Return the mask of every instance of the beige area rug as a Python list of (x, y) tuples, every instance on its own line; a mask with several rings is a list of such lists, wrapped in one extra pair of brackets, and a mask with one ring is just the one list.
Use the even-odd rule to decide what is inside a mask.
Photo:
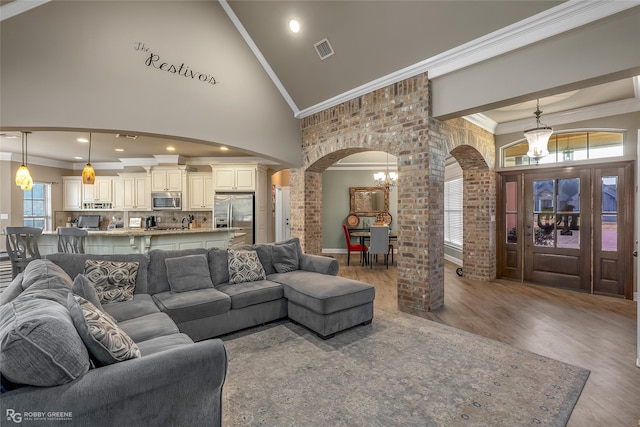
[(226, 427), (237, 426), (520, 426), (532, 425), (565, 426), (588, 377), (590, 371), (407, 314), (378, 310), (371, 325), (354, 328), (323, 341), (303, 327), (286, 320), (223, 337), (229, 358), (229, 367), (223, 393), (223, 423)]

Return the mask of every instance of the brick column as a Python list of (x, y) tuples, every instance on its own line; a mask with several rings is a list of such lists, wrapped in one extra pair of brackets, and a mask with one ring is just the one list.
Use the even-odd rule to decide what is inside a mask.
[(495, 172), (486, 170), (464, 169), (463, 174), (464, 191), (463, 196), (463, 215), (465, 219), (463, 229), (463, 265), (464, 277), (474, 280), (489, 281), (496, 278), (496, 244), (495, 240), (496, 232), (495, 228), (496, 198), (496, 181)]

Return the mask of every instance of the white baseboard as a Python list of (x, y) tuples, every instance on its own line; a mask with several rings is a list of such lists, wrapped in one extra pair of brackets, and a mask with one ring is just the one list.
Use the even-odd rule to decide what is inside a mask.
[(347, 250), (346, 249), (334, 248), (323, 248), (322, 251), (323, 254), (346, 254), (347, 252)]
[(463, 265), (463, 264), (462, 260), (450, 255), (446, 254), (444, 256), (445, 260), (449, 261), (457, 265), (462, 267)]

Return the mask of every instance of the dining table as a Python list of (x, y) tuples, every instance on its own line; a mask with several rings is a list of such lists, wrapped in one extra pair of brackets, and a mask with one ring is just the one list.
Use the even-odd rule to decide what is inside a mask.
[[(370, 239), (372, 233), (367, 228), (362, 230), (358, 230), (350, 231), (349, 234), (352, 237), (356, 237), (360, 239), (359, 242), (361, 246), (362, 250), (361, 255), (361, 265), (366, 265), (366, 258), (365, 243), (366, 239)], [(397, 233), (390, 230), (389, 235), (389, 240), (397, 240)]]

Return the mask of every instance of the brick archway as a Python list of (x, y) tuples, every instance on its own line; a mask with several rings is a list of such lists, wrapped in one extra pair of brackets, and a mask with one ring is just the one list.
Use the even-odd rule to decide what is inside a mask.
[[(429, 118), (429, 81), (425, 73), (375, 91), (313, 115), (302, 119), (303, 166), (290, 172), (291, 198), (291, 233), (299, 238), (306, 252), (320, 254), (322, 249), (322, 172), (337, 161), (353, 153), (372, 150), (389, 152), (398, 158), (398, 287), (398, 307), (404, 311), (429, 311), (442, 307), (444, 300), (443, 195), (445, 158), (448, 152), (456, 148), (463, 139), (457, 136), (464, 134), (455, 121), (442, 123)], [(482, 159), (486, 150), (480, 137), (476, 150)]]
[(463, 216), (465, 220), (463, 231), (463, 263), (464, 277), (475, 280), (486, 281), (494, 280), (496, 276), (496, 232), (495, 228), (496, 200), (495, 147), (494, 135), (463, 119), (455, 119), (441, 123), (440, 131), (446, 138), (447, 151), (457, 160), (463, 171)]

